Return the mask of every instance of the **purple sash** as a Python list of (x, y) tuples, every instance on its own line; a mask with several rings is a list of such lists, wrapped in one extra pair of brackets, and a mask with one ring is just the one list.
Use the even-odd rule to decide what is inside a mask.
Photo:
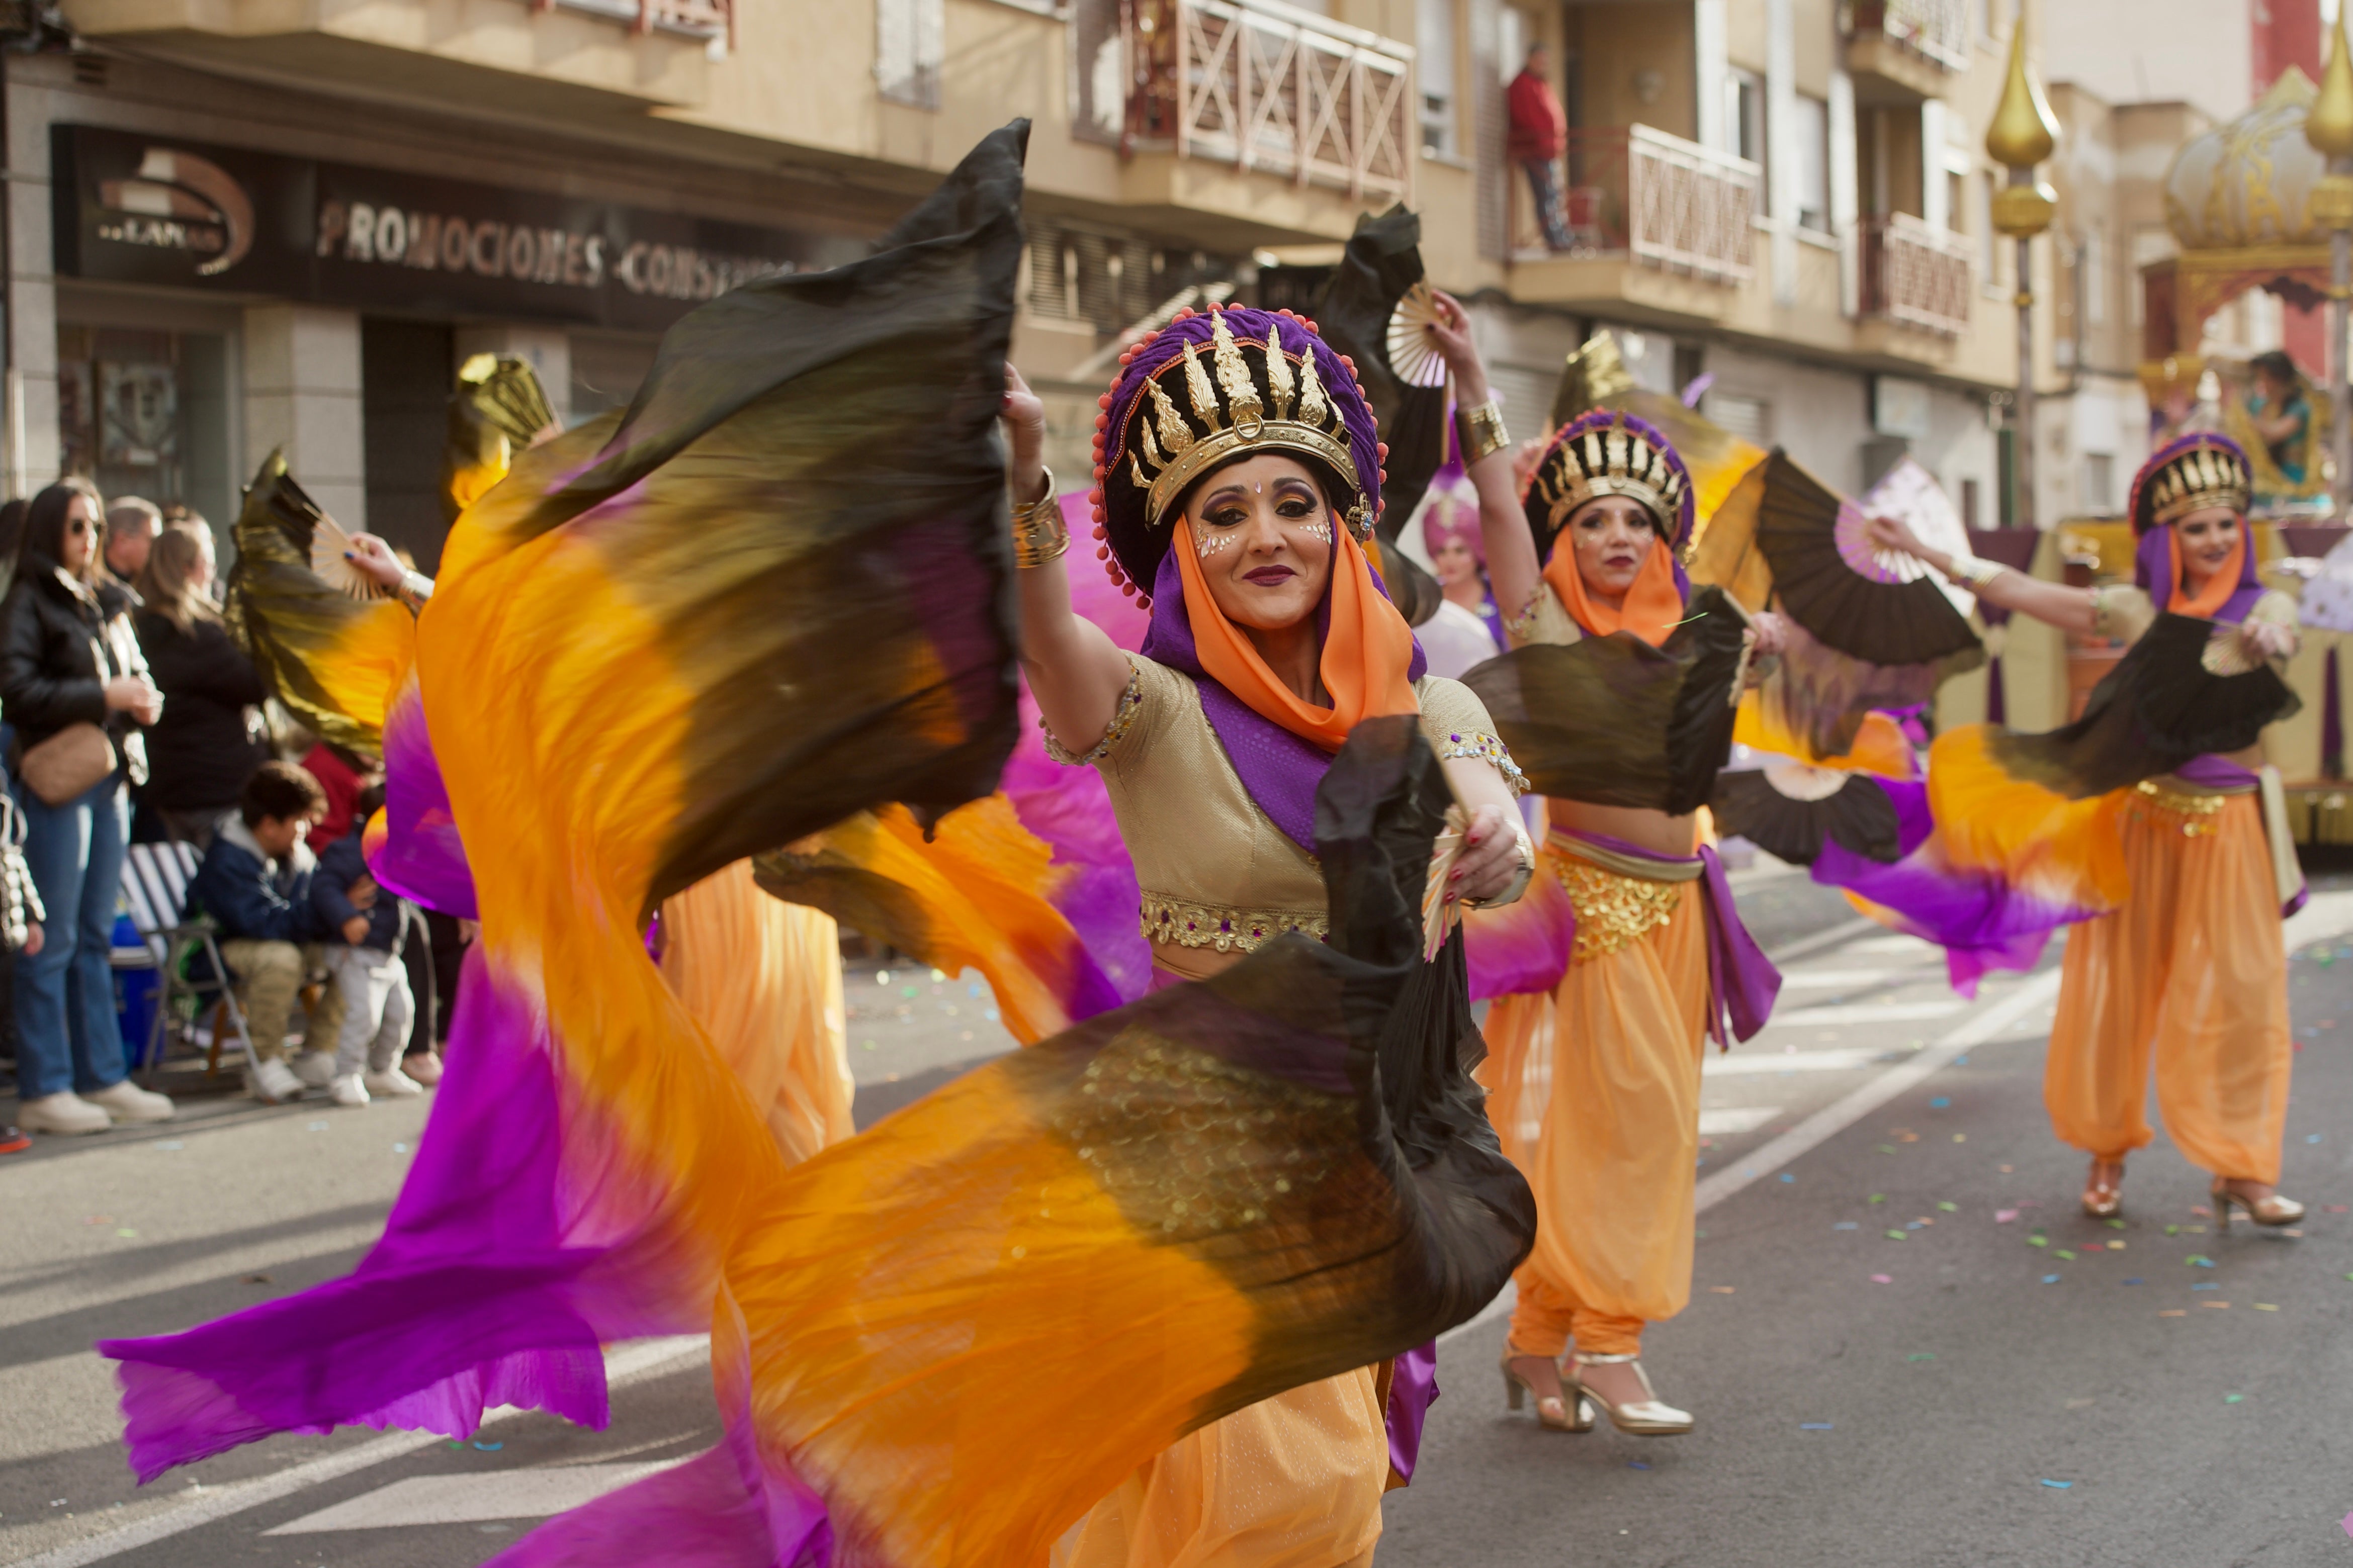
[[(1692, 857), (1666, 856), (1606, 835), (1556, 827), (1555, 835), (1569, 841), (1586, 843), (1620, 857), (1663, 866), (1698, 866), (1704, 900), (1709, 975), (1708, 1033), (1725, 1050), (1735, 1038), (1746, 1041), (1766, 1026), (1783, 979), (1778, 970), (1755, 942), (1739, 915), (1725, 874), (1714, 846), (1704, 846)], [(1571, 911), (1569, 939), (1573, 947), (1575, 916)]]

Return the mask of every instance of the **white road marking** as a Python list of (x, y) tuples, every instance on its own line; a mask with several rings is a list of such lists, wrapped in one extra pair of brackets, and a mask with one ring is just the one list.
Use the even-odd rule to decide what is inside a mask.
[[(79, 1568), (446, 1440), (439, 1434), (402, 1430), (269, 1475), (211, 1489), (190, 1486), (188, 1500), (121, 1529), (71, 1542), (18, 1564), (16, 1568)], [(709, 1356), (708, 1336), (680, 1336), (638, 1342), (607, 1353), (607, 1385), (616, 1388), (683, 1367), (694, 1358)], [(483, 1428), (522, 1412), (509, 1405), (484, 1414)]]
[[(1702, 1214), (1756, 1182), (1771, 1175), (1896, 1096), (1911, 1089), (1973, 1047), (1996, 1037), (2040, 1007), (2047, 1006), (2057, 993), (2061, 973), (2054, 968), (2032, 976), (1901, 1064), (1894, 1065), (1732, 1165), (1697, 1183), (1694, 1214)], [(1473, 1317), (1440, 1336), (1439, 1343), (1445, 1344), (1512, 1310), (1516, 1292), (1508, 1283), (1502, 1293)], [(1722, 1073), (1718, 1063), (1747, 1060), (1761, 1063), (1760, 1071), (1806, 1057), (1876, 1056), (1878, 1052), (1818, 1052), (1779, 1057), (1709, 1054), (1705, 1066)], [(1852, 950), (1893, 951), (1883, 943), (1890, 941), (1911, 948), (1919, 939), (1898, 937), (1857, 942)], [(2342, 917), (2348, 929), (2353, 929), (2353, 895), (2347, 895)]]
[[(1919, 973), (1914, 973), (1905, 966), (1890, 965), (1880, 969), (1799, 971), (1784, 972), (1782, 988), (1784, 995), (1790, 990), (1862, 986), (1917, 982), (1932, 977), (1926, 965), (1917, 966)], [(1935, 977), (1941, 978), (1940, 971)]]
[(614, 1490), (687, 1460), (633, 1464), (599, 1464), (408, 1478), (261, 1532), (272, 1536), (501, 1520), (547, 1518), (585, 1505)]
[(1957, 997), (1946, 997), (1932, 1001), (1803, 1007), (1774, 1014), (1767, 1027), (1843, 1026), (1869, 1024), (1919, 1021), (1954, 1016), (1966, 1010), (1973, 1004)]
[[(1845, 948), (1845, 952), (1858, 955), (1873, 953), (1908, 954), (1916, 958), (1943, 957), (1943, 950), (1924, 939), (1906, 934), (1892, 932), (1884, 935), (1859, 940)], [(1864, 924), (1876, 925), (1873, 921)]]
[(1703, 1109), (1699, 1113), (1698, 1131), (1702, 1136), (1732, 1135), (1750, 1131), (1780, 1115), (1784, 1108), (1778, 1106)]
[[(1766, 956), (1778, 966), (1794, 961), (1810, 953), (1843, 943), (1867, 931), (1880, 929), (1877, 922), (1866, 917), (1857, 918), (1792, 941), (1768, 951)], [(1915, 944), (1926, 951), (1932, 951), (1926, 942), (1911, 937), (1896, 937), (1898, 942)]]
[(1743, 1076), (1767, 1076), (1788, 1073), (1850, 1070), (1874, 1064), (1887, 1053), (1888, 1047), (1876, 1047), (1802, 1052), (1780, 1053), (1752, 1049), (1723, 1053), (1711, 1050), (1701, 1064), (1704, 1079)]

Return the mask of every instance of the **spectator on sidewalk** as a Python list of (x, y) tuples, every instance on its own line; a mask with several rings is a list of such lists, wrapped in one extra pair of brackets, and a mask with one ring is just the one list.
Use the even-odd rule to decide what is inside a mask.
[(1549, 52), (1541, 41), (1528, 47), (1522, 71), (1510, 83), (1507, 95), (1508, 119), (1507, 154), (1525, 173), (1547, 247), (1554, 251), (1567, 250), (1572, 243), (1562, 211), (1559, 161), (1566, 148), (1567, 116), (1549, 79)]
[[(385, 784), (376, 779), (361, 789), (350, 832), (322, 850), (311, 885), (311, 900), (323, 923), (334, 929), (342, 942), (328, 944), (328, 970), (343, 998), (343, 1016), (336, 1045), (335, 1075), (328, 1086), (330, 1097), (338, 1105), (361, 1106), (375, 1097), (413, 1096), (423, 1088), (401, 1070), (414, 1023), (415, 1001), (401, 954), (414, 924), (414, 906), (375, 886), (361, 847), (367, 822), (383, 804)], [(353, 897), (371, 893), (374, 899), (364, 909)]]
[[(45, 914), (22, 851), (23, 818), (7, 795), (0, 792), (0, 943), (11, 962), (16, 954), (37, 955), (43, 944)], [(30, 1148), (30, 1139), (14, 1125), (0, 1124), (0, 1154), (22, 1152)]]
[[(285, 1058), (288, 1026), (312, 952), (322, 939), (337, 935), (316, 912), (311, 892), (317, 862), (303, 839), (326, 805), (323, 794), (311, 774), (292, 764), (274, 760), (262, 763), (242, 787), (237, 816), (222, 822), (191, 886), (192, 900), (221, 928), (220, 952), (234, 976), (259, 1064), (247, 1069), (247, 1091), (267, 1104), (295, 1098), (306, 1088), (326, 1088), (335, 1074), (325, 1006), (313, 1010), (302, 1056), (290, 1068)], [(355, 907), (373, 905), (371, 888), (351, 889)]]
[(126, 608), (136, 610), (138, 602), (133, 585), (144, 569), (154, 541), (162, 526), (161, 510), (154, 503), (135, 496), (119, 496), (106, 510), (102, 582), (119, 591)]
[(265, 689), (253, 663), (231, 640), (210, 595), (216, 563), (210, 528), (199, 519), (168, 524), (155, 539), (134, 586), (144, 605), (132, 620), (150, 670), (167, 699), (164, 715), (148, 737), (149, 781), (139, 795), (133, 842), (176, 841), (206, 850), (220, 821), (236, 810), (243, 784), (270, 753), (259, 715)]
[(163, 696), (151, 682), (127, 616), (110, 612), (97, 584), (104, 502), (87, 479), (70, 478), (43, 490), (26, 510), (15, 579), (0, 613), (0, 707), (16, 731), (12, 757), (18, 805), (26, 816), (26, 860), (49, 918), (42, 948), (19, 961), (15, 984), (21, 1125), (28, 1131), (64, 1133), (100, 1132), (117, 1121), (159, 1121), (176, 1114), (171, 1100), (132, 1085), (113, 999), (111, 947), (129, 822), (126, 787), (146, 777), (141, 731), (160, 717)]

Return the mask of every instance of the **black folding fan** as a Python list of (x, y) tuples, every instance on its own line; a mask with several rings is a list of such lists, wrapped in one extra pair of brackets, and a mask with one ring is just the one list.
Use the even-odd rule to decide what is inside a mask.
[(1718, 831), (1726, 836), (1742, 836), (1781, 860), (1799, 865), (1811, 865), (1828, 840), (1883, 865), (1901, 858), (1899, 820), (1894, 805), (1873, 775), (1793, 764), (1721, 773), (1709, 805)]

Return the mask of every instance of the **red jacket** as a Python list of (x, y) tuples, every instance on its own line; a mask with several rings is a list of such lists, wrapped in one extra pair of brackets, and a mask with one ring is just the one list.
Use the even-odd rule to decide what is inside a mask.
[(1506, 153), (1514, 161), (1558, 158), (1566, 147), (1567, 121), (1563, 106), (1548, 82), (1534, 71), (1524, 69), (1508, 86), (1509, 127)]

